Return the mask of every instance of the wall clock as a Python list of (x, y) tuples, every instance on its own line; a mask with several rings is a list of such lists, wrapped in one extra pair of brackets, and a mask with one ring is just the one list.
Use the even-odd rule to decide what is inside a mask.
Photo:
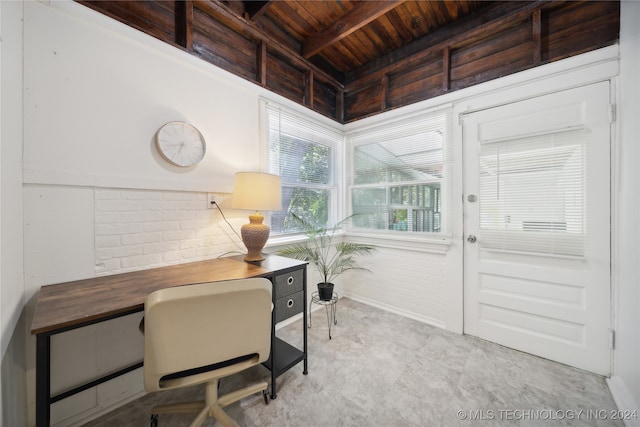
[(163, 158), (172, 164), (183, 167), (195, 165), (203, 159), (206, 151), (206, 143), (201, 133), (193, 126), (186, 122), (174, 121), (161, 126), (156, 135), (156, 147)]

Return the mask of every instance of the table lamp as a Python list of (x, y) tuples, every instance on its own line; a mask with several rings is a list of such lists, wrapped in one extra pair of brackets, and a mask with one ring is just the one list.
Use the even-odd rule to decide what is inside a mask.
[(276, 175), (258, 172), (238, 172), (235, 176), (233, 195), (232, 208), (237, 209), (255, 210), (256, 212), (249, 216), (250, 223), (244, 225), (241, 229), (242, 240), (248, 250), (244, 260), (248, 262), (265, 260), (261, 252), (268, 239), (270, 230), (269, 226), (263, 223), (264, 216), (258, 211), (278, 211), (282, 210), (281, 191), (281, 178)]

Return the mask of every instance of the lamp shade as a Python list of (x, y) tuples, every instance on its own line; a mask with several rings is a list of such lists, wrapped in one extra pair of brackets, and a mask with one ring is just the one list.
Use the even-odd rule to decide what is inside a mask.
[(241, 209), (261, 211), (279, 211), (282, 209), (281, 180), (279, 176), (271, 174), (258, 172), (237, 172), (235, 177), (232, 206), (233, 209)]

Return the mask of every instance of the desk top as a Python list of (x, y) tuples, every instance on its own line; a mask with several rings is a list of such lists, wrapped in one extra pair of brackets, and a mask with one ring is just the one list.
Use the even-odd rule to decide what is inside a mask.
[(39, 293), (31, 330), (32, 335), (50, 332), (56, 332), (143, 310), (146, 297), (155, 290), (176, 286), (253, 277), (266, 277), (277, 271), (298, 267), (308, 263), (274, 255), (267, 255), (264, 261), (250, 263), (243, 261), (243, 256), (228, 257), (131, 272), (42, 286)]

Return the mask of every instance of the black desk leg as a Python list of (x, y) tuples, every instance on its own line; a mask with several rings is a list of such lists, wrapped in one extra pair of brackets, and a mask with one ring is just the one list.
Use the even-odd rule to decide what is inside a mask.
[(46, 334), (37, 334), (36, 339), (36, 427), (48, 427), (50, 423), (50, 408), (49, 404), (50, 394), (50, 335)]
[(272, 369), (271, 372), (271, 399), (273, 400), (277, 398), (276, 389), (276, 378), (275, 369)]
[[(271, 330), (270, 356), (271, 362), (271, 369), (270, 367), (271, 374), (271, 399), (273, 400), (277, 398), (276, 387), (276, 378), (277, 374), (276, 369), (276, 340), (275, 327), (276, 323), (275, 314), (275, 310), (272, 309)], [(275, 300), (273, 303), (275, 304)]]
[(306, 271), (305, 267), (303, 290), (304, 299), (303, 316), (303, 351), (304, 355), (303, 366), (303, 374), (306, 375), (308, 374), (308, 346), (307, 340), (308, 326), (307, 322), (308, 316), (310, 312), (307, 311), (307, 292)]

